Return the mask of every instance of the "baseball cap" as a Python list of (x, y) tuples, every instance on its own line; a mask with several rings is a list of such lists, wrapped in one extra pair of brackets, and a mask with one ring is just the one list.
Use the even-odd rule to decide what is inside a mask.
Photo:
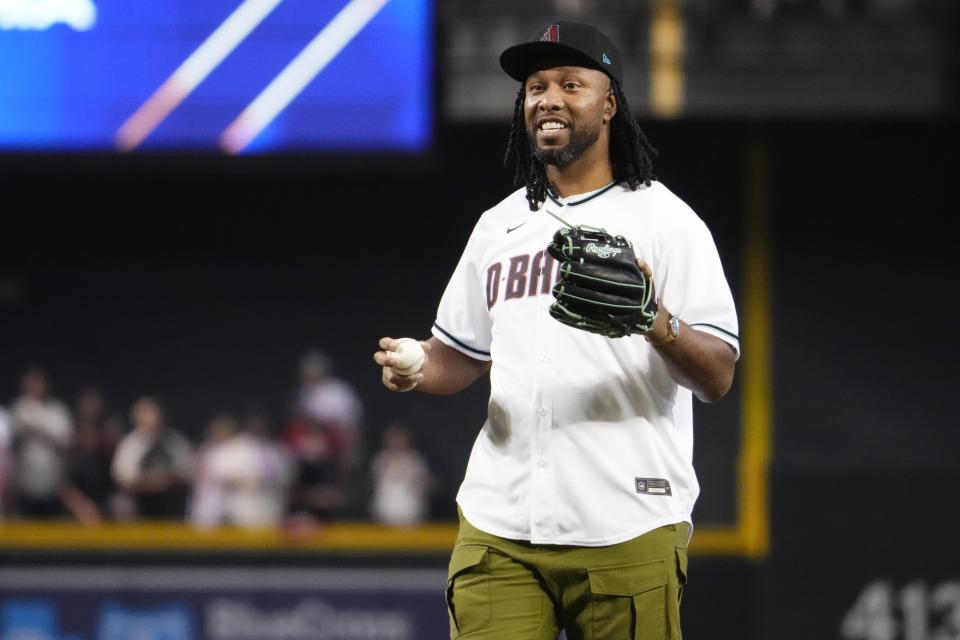
[(500, 55), (500, 64), (506, 74), (523, 83), (537, 64), (545, 62), (582, 66), (602, 70), (622, 85), (622, 72), (620, 52), (610, 38), (593, 25), (570, 21), (556, 21), (548, 24), (533, 35), (530, 41), (510, 47)]

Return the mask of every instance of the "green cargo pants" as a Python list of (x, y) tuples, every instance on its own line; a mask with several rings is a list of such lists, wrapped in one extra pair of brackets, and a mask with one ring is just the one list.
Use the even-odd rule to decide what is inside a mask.
[(681, 640), (679, 616), (680, 595), (686, 580), (689, 525), (684, 523), (662, 527), (624, 543), (601, 547), (539, 545), (496, 537), (474, 528), (461, 514), (459, 534), (449, 564), (447, 598), (451, 639), (488, 640), (555, 640), (562, 627), (570, 640)]

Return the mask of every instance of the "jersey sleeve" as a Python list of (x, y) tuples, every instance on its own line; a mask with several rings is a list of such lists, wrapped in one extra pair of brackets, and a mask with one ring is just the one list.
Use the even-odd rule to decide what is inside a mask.
[(482, 280), (482, 268), (479, 262), (481, 256), (479, 223), (474, 230), (441, 298), (436, 319), (432, 328), (432, 334), (440, 341), (472, 358), (484, 361), (490, 361), (490, 348), (492, 337), (492, 322), (486, 302)]
[(687, 211), (676, 231), (665, 238), (661, 262), (653, 273), (661, 302), (668, 310), (694, 329), (710, 334), (728, 343), (735, 351), (738, 359), (740, 354), (740, 345), (737, 316), (734, 302), (713, 237), (706, 225), (691, 211)]

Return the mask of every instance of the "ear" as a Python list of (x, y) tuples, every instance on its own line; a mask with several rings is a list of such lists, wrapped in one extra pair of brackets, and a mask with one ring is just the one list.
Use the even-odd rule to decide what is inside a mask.
[(616, 95), (611, 82), (611, 86), (606, 96), (605, 101), (604, 108), (603, 123), (606, 124), (612, 120), (617, 111), (618, 107)]

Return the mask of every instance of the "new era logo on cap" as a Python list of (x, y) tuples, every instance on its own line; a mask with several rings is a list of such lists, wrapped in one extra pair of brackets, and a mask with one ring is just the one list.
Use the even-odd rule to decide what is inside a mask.
[(548, 27), (543, 33), (540, 39), (541, 42), (559, 42), (559, 25), (553, 24)]

